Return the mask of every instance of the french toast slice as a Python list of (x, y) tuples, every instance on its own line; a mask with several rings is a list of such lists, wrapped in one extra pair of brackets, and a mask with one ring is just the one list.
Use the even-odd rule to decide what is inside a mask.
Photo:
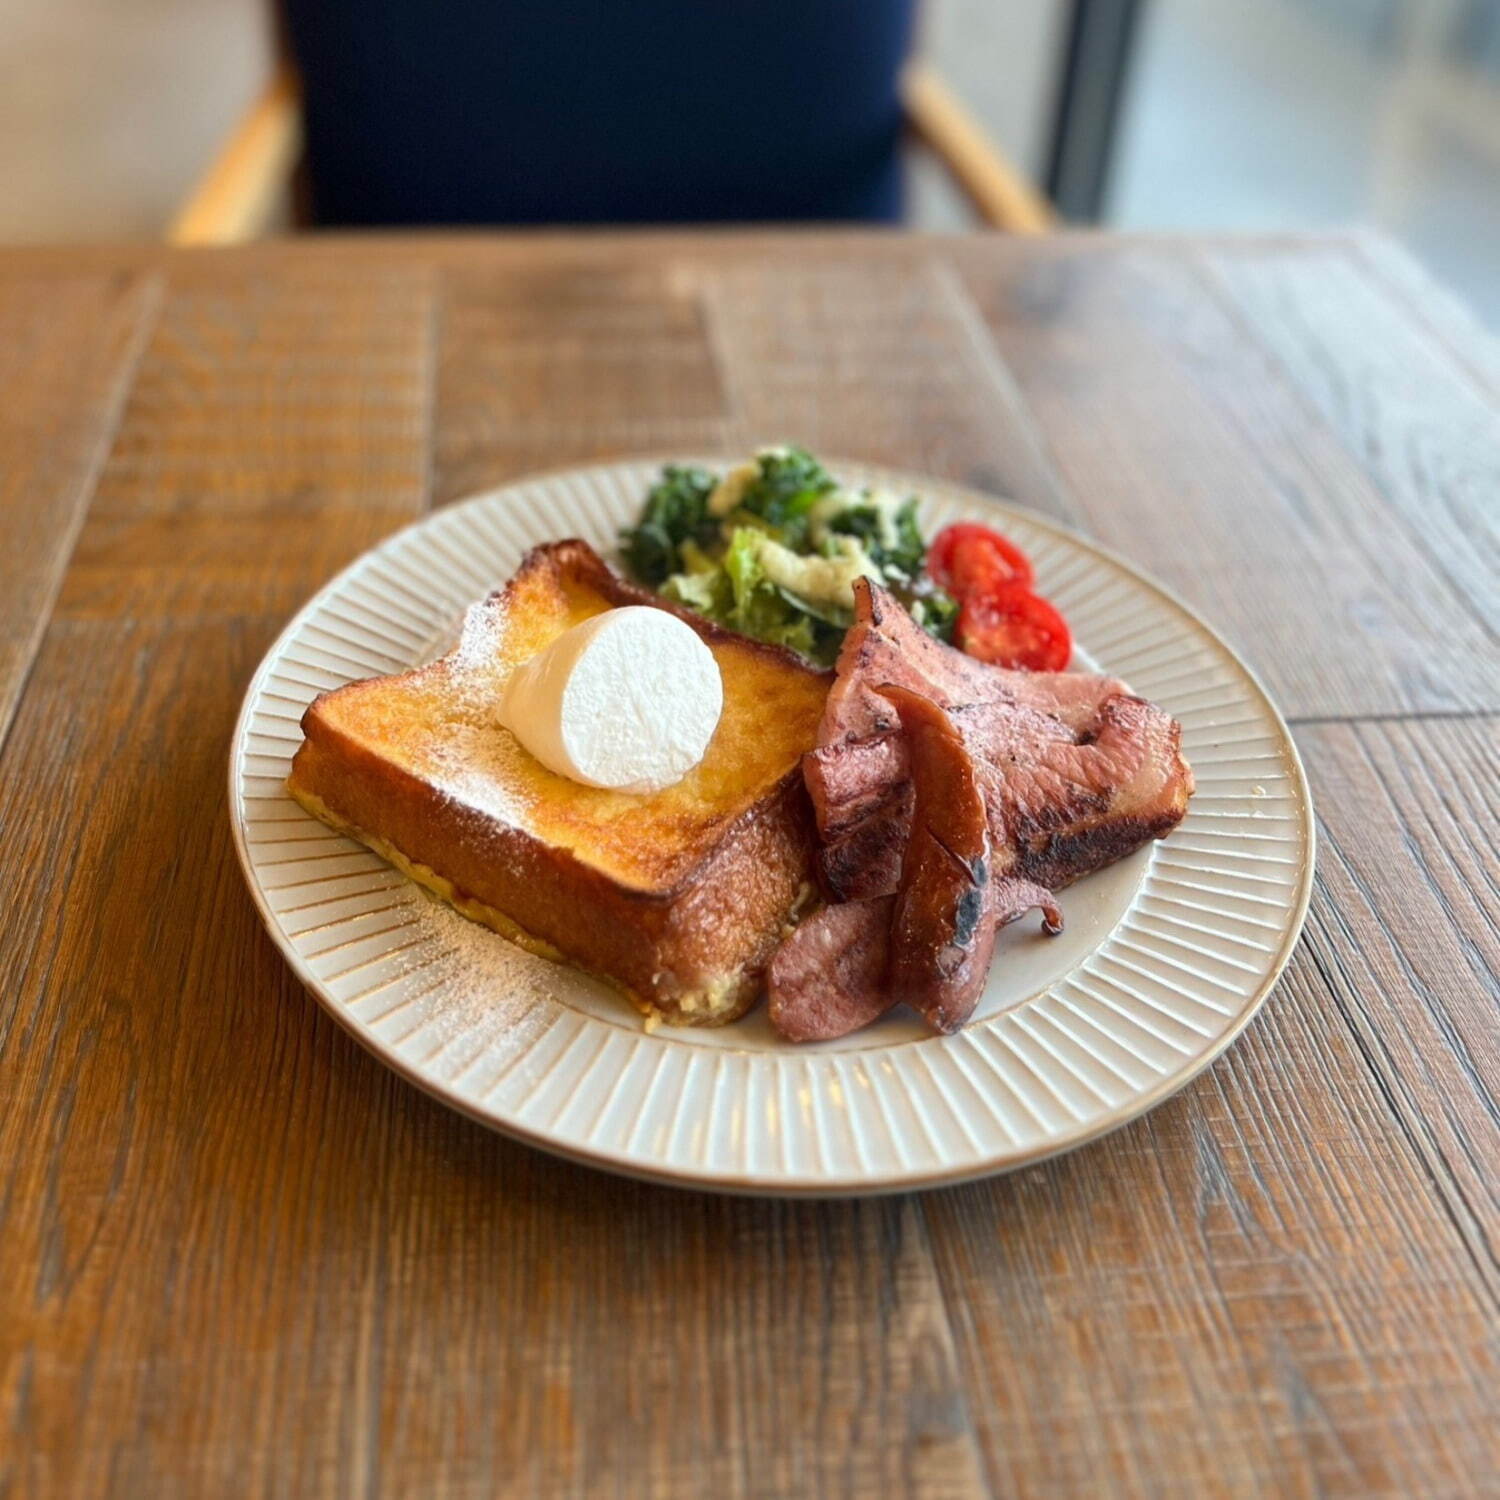
[[(738, 635), (625, 582), (584, 542), (570, 539), (534, 548), (506, 586), (469, 610), (458, 647), (432, 664), (405, 673), (355, 682), (319, 696), (306, 711), (287, 787), (308, 812), (366, 844), (461, 911), (515, 941), (611, 980), (645, 1013), (679, 1025), (723, 1025), (748, 1009), (789, 919), (811, 888), (815, 837), (800, 757), (813, 746), (831, 678), (789, 651)], [(545, 769), (494, 716), (509, 672), (573, 625), (608, 608), (647, 603), (677, 613), (706, 641), (721, 668), (723, 713), (705, 757), (681, 782), (644, 797), (585, 786)]]

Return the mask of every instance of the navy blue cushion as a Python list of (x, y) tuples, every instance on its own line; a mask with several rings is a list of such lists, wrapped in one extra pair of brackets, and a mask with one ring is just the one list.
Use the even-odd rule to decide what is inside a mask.
[(322, 224), (590, 223), (896, 219), (901, 209), (897, 75), (910, 41), (913, 0), (551, 0), (287, 0), (288, 33), (303, 79), (313, 215)]

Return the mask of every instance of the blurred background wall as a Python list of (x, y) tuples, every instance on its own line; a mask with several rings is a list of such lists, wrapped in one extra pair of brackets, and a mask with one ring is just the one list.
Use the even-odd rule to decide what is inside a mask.
[(0, 243), (160, 236), (179, 200), (264, 83), (270, 64), (269, 28), (264, 0), (0, 0)]
[[(1372, 222), (1394, 233), (1494, 326), (1500, 326), (1500, 0), (1141, 0), (1121, 68), (1122, 89), (1097, 208), (1101, 223), (1128, 229), (1280, 230)], [(0, 0), (0, 242), (156, 236), (267, 77), (271, 58), (264, 0)], [(1074, 0), (926, 0), (920, 47), (1023, 172), (1047, 184)], [(944, 229), (970, 225), (969, 211), (940, 173), (914, 157), (909, 218), (916, 227)]]

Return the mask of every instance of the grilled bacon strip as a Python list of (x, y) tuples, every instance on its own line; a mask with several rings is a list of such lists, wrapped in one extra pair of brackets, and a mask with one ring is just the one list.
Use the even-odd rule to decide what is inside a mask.
[[(1192, 791), (1192, 773), (1180, 753), (1180, 727), (1166, 713), (1132, 694), (1116, 679), (1069, 673), (1011, 674), (975, 661), (925, 636), (899, 605), (875, 585), (860, 583), (855, 623), (846, 639), (817, 748), (804, 758), (804, 773), (824, 843), (820, 861), (825, 889), (836, 899), (873, 898), (895, 889), (911, 810), (909, 750), (882, 682), (871, 675), (899, 663), (904, 687), (921, 678), (918, 690), (948, 708), (980, 770), (998, 870), (1057, 889), (1114, 861), (1177, 826)], [(844, 729), (879, 725), (865, 737), (848, 738)], [(964, 702), (951, 701), (958, 691), (975, 695)]]
[(793, 1042), (831, 1040), (863, 1028), (884, 1014), (896, 1001), (885, 985), (893, 896), (874, 901), (827, 905), (804, 919), (774, 953), (767, 975), (770, 1018), (778, 1031)]
[(947, 709), (971, 703), (1006, 702), (1047, 714), (1078, 732), (1087, 728), (1106, 699), (1129, 690), (1117, 679), (1081, 673), (1038, 673), (1000, 669), (968, 656), (927, 635), (892, 594), (866, 578), (855, 581), (855, 618), (842, 644), (818, 736), (820, 747), (863, 738), (896, 728), (896, 717), (879, 689), (888, 683), (912, 689)]
[(932, 700), (903, 687), (885, 684), (880, 695), (895, 707), (909, 754), (913, 791), (913, 807), (892, 917), (887, 988), (893, 997), (914, 1007), (940, 1032), (956, 1031), (972, 1012), (987, 976), (995, 942), (994, 901), (988, 816), (975, 765), (953, 720)]
[[(1166, 836), (1182, 818), (1192, 786), (1190, 771), (1180, 757), (1178, 725), (1161, 711), (1137, 698), (1119, 695), (1103, 705), (1092, 740), (1080, 744), (1056, 721), (992, 705), (968, 722), (982, 729), (985, 717), (1011, 720), (1003, 736), (965, 736), (972, 750), (989, 817), (997, 870), (1057, 890), (1127, 855), (1151, 839)], [(858, 816), (838, 819), (818, 854), (824, 886), (837, 899), (870, 899), (894, 890), (899, 882), (899, 855), (911, 820), (912, 797), (908, 778), (891, 784), (883, 798), (866, 791)], [(822, 786), (838, 786), (844, 777), (839, 761), (858, 755), (859, 743), (819, 751)], [(951, 716), (964, 725), (964, 709)], [(1038, 719), (1051, 727), (1038, 730)]]
[[(825, 906), (805, 919), (778, 949), (767, 972), (771, 1021), (782, 1035), (795, 1042), (834, 1040), (871, 1024), (894, 1006), (897, 994), (885, 983), (894, 897)], [(1044, 931), (1061, 932), (1063, 916), (1049, 892), (1030, 882), (1007, 878), (993, 881), (992, 929), (997, 930), (1036, 908), (1044, 912)]]
[(899, 888), (894, 896), (829, 905), (803, 922), (774, 955), (768, 975), (771, 1019), (782, 1034), (795, 1041), (827, 1040), (857, 1030), (904, 1000), (940, 1032), (957, 1031), (971, 1015), (986, 982), (999, 926), (1038, 906), (1043, 909), (1049, 932), (1061, 930), (1062, 916), (1050, 894), (1034, 884), (993, 875), (990, 824), (980, 774), (954, 718), (921, 694), (891, 684), (881, 689), (898, 714), (910, 764), (913, 807), (898, 850)]
[(772, 1021), (792, 1040), (827, 1040), (867, 1025), (900, 1000), (911, 1004), (939, 1031), (956, 1031), (970, 1016), (984, 987), (999, 926), (1039, 907), (1049, 932), (1060, 930), (1062, 917), (1050, 892), (1114, 861), (1177, 826), (1194, 787), (1175, 720), (1115, 679), (1087, 674), (1009, 672), (989, 666), (930, 639), (887, 592), (863, 579), (856, 586), (856, 620), (846, 636), (815, 749), (804, 758), (804, 774), (823, 841), (820, 857), (824, 888), (834, 902), (805, 921), (774, 956), (769, 972)]

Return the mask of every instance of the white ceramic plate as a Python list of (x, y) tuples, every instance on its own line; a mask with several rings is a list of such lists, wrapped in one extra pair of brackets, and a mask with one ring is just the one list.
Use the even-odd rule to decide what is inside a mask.
[(427, 661), (449, 643), (463, 609), (508, 577), (529, 545), (576, 534), (609, 554), (619, 528), (634, 519), (659, 460), (547, 474), (450, 507), (393, 536), (332, 581), (287, 627), (250, 684), (230, 752), (230, 806), (236, 844), (254, 900), (292, 968), (334, 1017), (395, 1071), (473, 1118), (546, 1150), (622, 1172), (687, 1185), (763, 1194), (826, 1195), (912, 1189), (1003, 1171), (1073, 1147), (1123, 1124), (1182, 1087), (1246, 1026), (1286, 962), (1304, 918), (1313, 868), (1313, 819), (1304, 775), (1286, 727), (1254, 678), (1223, 642), (1172, 597), (1090, 543), (1036, 515), (939, 482), (842, 463), (830, 466), (846, 480), (921, 494), (924, 532), (965, 517), (998, 524), (1034, 557), (1040, 587), (1070, 618), (1085, 662), (1121, 677), (1179, 717), (1199, 790), (1175, 835), (1062, 893), (1067, 932), (1048, 940), (1033, 917), (1006, 930), (977, 1016), (957, 1037), (931, 1037), (914, 1018), (895, 1015), (841, 1042), (799, 1048), (777, 1038), (760, 1010), (726, 1029), (645, 1031), (625, 1000), (570, 969), (533, 959), (434, 902), (373, 854), (306, 815), (283, 790), (304, 707), (320, 690)]

